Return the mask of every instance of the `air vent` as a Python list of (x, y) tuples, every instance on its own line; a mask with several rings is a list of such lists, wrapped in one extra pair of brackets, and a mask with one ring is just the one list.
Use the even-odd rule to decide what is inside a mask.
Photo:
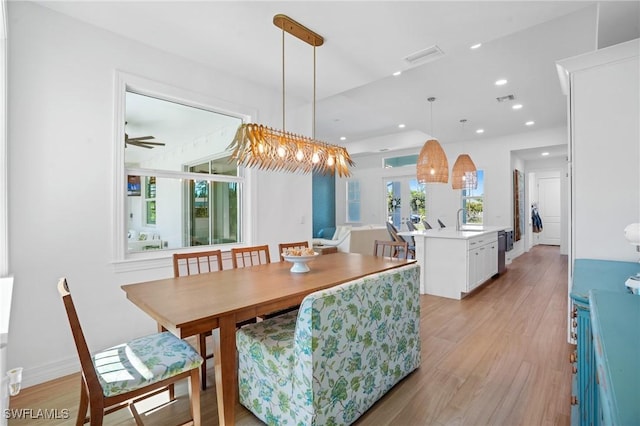
[(437, 46), (435, 45), (411, 54), (404, 58), (404, 60), (413, 65), (420, 63), (430, 62), (444, 56), (444, 52)]
[(505, 95), (507, 96), (498, 97), (496, 98), (498, 102), (500, 102), (511, 101), (515, 99), (515, 96), (513, 95)]

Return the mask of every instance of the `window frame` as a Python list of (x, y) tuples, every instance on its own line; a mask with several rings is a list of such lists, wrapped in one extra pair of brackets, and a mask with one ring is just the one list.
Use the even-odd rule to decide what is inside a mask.
[[(361, 195), (360, 182), (358, 179), (350, 179), (346, 181), (346, 217), (345, 223), (362, 223), (362, 213), (361, 209), (362, 205)], [(351, 210), (351, 206), (356, 204), (359, 206), (358, 211), (358, 216), (357, 220), (351, 220), (350, 215)], [(351, 195), (350, 187), (353, 184), (357, 184), (357, 199), (350, 199), (350, 193)]]
[[(486, 210), (484, 200), (485, 202), (484, 188), (485, 182), (484, 169), (477, 169), (477, 172), (482, 172), (482, 177), (478, 176), (478, 185), (481, 181), (483, 190), (481, 195), (466, 195), (466, 189), (461, 189), (461, 197), (462, 219), (461, 224), (467, 226), (475, 226), (479, 227), (484, 226), (484, 214)], [(480, 200), (482, 203), (482, 211), (481, 222), (468, 222), (467, 210), (465, 207), (467, 200)]]
[[(174, 250), (148, 251), (127, 253), (127, 175), (139, 175), (143, 180), (147, 176), (162, 178), (209, 180), (226, 182), (242, 180), (241, 207), (243, 212), (249, 211), (256, 201), (256, 197), (251, 188), (256, 176), (248, 169), (239, 170), (238, 177), (174, 171), (136, 168), (126, 168), (125, 163), (125, 147), (121, 137), (125, 132), (126, 92), (128, 91), (205, 110), (237, 117), (244, 122), (248, 122), (258, 114), (255, 110), (206, 95), (155, 81), (116, 70), (114, 89), (114, 131), (112, 137), (113, 150), (112, 223), (112, 262), (117, 265), (134, 261), (150, 261), (168, 257), (175, 251), (189, 250), (191, 247), (181, 247)], [(241, 245), (253, 240), (254, 227), (247, 214), (242, 214), (240, 224), (245, 241)], [(142, 269), (150, 266), (140, 265)]]

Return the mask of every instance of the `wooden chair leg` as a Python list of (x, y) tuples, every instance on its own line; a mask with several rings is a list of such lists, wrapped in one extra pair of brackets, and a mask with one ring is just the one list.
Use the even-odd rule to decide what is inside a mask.
[(90, 405), (90, 426), (103, 426), (104, 410), (104, 399), (99, 401), (93, 401)]
[(191, 415), (193, 422), (194, 426), (201, 426), (200, 395), (200, 378), (199, 373), (196, 369), (192, 369), (189, 381), (189, 396), (191, 403), (190, 407)]
[(203, 391), (206, 390), (207, 383), (206, 376), (206, 369), (207, 371), (206, 362), (207, 357), (206, 346), (206, 334), (203, 333), (198, 336), (199, 338), (199, 350), (200, 354), (203, 359), (201, 366), (201, 388)]
[(85, 418), (86, 418), (89, 401), (89, 399), (85, 385), (84, 379), (81, 375), (80, 382), (80, 401), (79, 405), (77, 418), (76, 422), (76, 426), (81, 426), (85, 424)]

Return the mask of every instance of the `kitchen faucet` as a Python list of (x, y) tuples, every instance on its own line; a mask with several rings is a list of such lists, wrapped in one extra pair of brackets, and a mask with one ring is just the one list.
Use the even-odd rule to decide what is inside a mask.
[(465, 209), (461, 208), (457, 210), (456, 217), (456, 231), (460, 231), (461, 227), (460, 213)]

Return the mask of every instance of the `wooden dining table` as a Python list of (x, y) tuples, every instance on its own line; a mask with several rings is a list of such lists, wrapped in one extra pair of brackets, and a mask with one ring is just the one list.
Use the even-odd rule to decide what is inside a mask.
[(290, 273), (291, 263), (280, 262), (194, 275), (123, 285), (127, 298), (156, 321), (158, 325), (170, 331), (181, 339), (213, 330), (214, 346), (215, 376), (219, 419), (219, 425), (234, 425), (237, 394), (236, 323), (300, 304), (305, 296), (311, 293), (375, 273), (403, 266), (414, 261), (391, 259), (351, 253), (336, 253), (327, 255), (319, 255), (308, 264), (310, 271), (305, 273)]

